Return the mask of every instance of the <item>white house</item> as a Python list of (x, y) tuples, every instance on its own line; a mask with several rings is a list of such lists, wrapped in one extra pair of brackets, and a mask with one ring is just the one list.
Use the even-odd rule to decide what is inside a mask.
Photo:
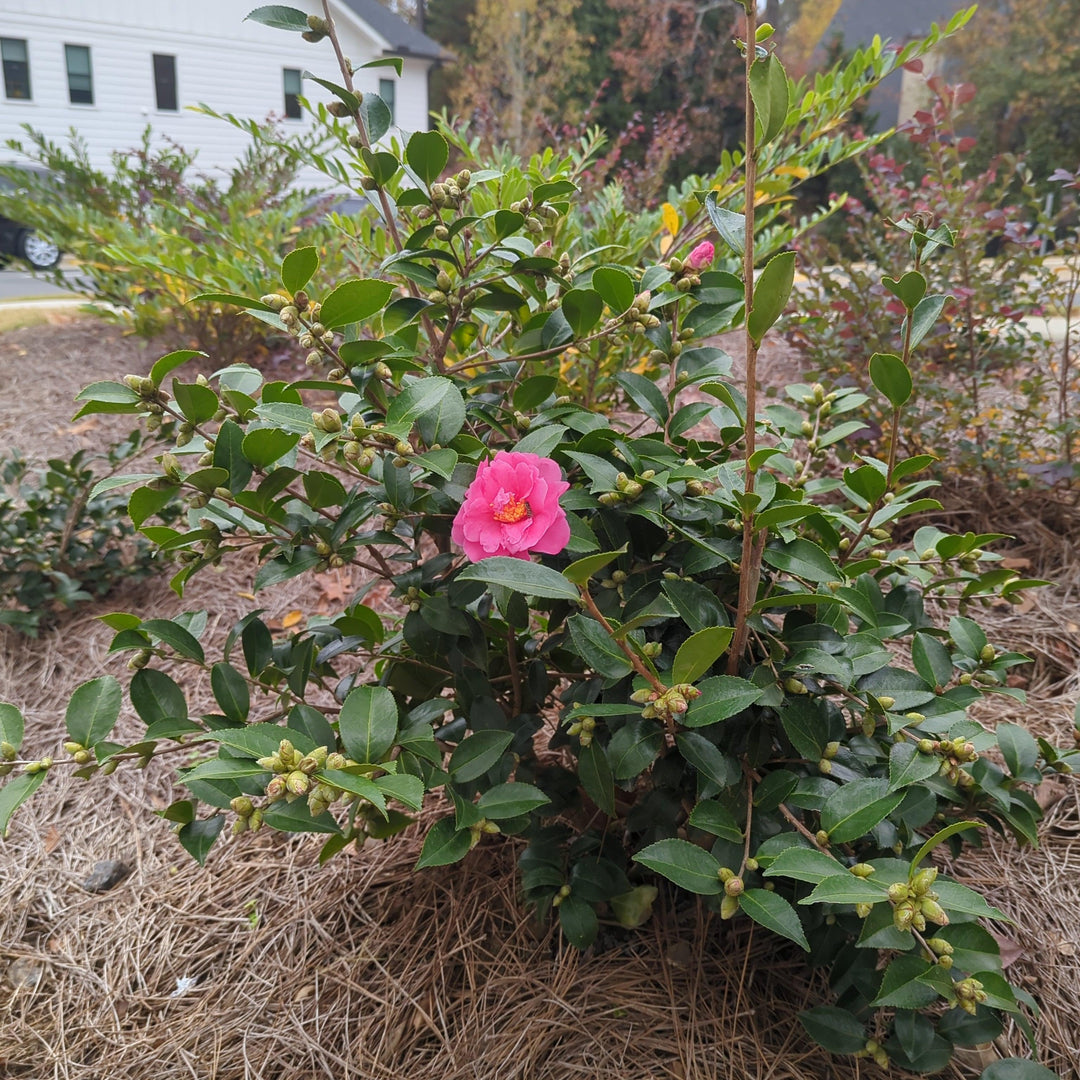
[[(135, 148), (146, 125), (190, 151), (198, 150), (197, 168), (209, 172), (230, 165), (245, 147), (247, 137), (227, 123), (185, 109), (201, 102), (217, 110), (260, 120), (272, 115), (301, 131), (311, 123), (295, 101), (300, 94), (315, 103), (332, 97), (315, 82), (300, 79), (304, 70), (340, 84), (341, 78), (329, 38), (313, 45), (294, 33), (272, 29), (244, 18), (261, 0), (0, 0), (0, 161), (17, 159), (2, 143), (24, 135), (20, 125), (28, 124), (59, 141), (74, 127), (86, 141), (94, 166), (108, 169), (110, 152)], [(392, 108), (396, 128), (409, 132), (428, 128), (428, 71), (449, 56), (442, 47), (374, 0), (330, 0), (344, 54), (357, 66), (388, 55), (405, 59), (400, 79), (391, 66), (356, 71), (356, 89), (380, 94)], [(307, 13), (322, 13), (320, 0), (286, 0)]]

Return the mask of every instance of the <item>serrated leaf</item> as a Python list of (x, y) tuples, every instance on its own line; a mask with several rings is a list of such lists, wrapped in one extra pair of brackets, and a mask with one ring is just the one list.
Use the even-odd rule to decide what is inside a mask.
[(578, 759), (578, 776), (587, 795), (600, 809), (610, 817), (615, 815), (614, 786), (612, 772), (603, 748), (597, 741), (593, 740), (588, 746), (582, 747)]
[(673, 684), (693, 683), (700, 679), (726, 650), (734, 633), (731, 627), (709, 627), (692, 634), (679, 648), (672, 667), (671, 678)]
[(6, 742), (18, 750), (22, 743), (24, 735), (24, 718), (20, 710), (12, 704), (6, 703), (0, 703), (0, 741)]
[(759, 346), (767, 332), (782, 314), (787, 305), (793, 284), (796, 259), (796, 252), (782, 252), (771, 259), (762, 271), (754, 290), (752, 308), (746, 320), (747, 330), (755, 344)]
[(485, 730), (472, 733), (460, 742), (451, 755), (447, 768), (450, 774), (456, 782), (463, 783), (479, 779), (497, 763), (513, 740), (513, 733), (508, 731)]
[(921, 957), (912, 955), (901, 955), (892, 960), (884, 974), (878, 995), (872, 1003), (876, 1008), (885, 1006), (907, 1009), (921, 1009), (931, 1004), (939, 998), (937, 989), (920, 980), (934, 965)]
[(6, 839), (11, 818), (18, 808), (27, 801), (45, 780), (48, 771), (42, 770), (33, 774), (22, 774), (6, 782), (0, 789), (0, 838)]
[(741, 843), (743, 839), (743, 831), (731, 811), (721, 804), (713, 800), (703, 800), (695, 806), (688, 820), (688, 825), (734, 843)]
[(339, 730), (342, 743), (348, 756), (357, 762), (374, 764), (381, 762), (393, 745), (397, 734), (398, 722), (398, 707), (393, 695), (387, 688), (380, 686), (360, 686), (352, 690), (345, 699), (339, 715)]
[(456, 830), (453, 818), (442, 818), (432, 827), (425, 838), (421, 853), (415, 866), (417, 870), (429, 867), (450, 865), (461, 860), (470, 851), (471, 837), (468, 829)]
[(798, 1013), (799, 1019), (808, 1034), (820, 1045), (830, 1052), (838, 1054), (850, 1054), (863, 1050), (867, 1039), (864, 1025), (849, 1011), (833, 1006), (820, 1006)]
[(392, 283), (375, 279), (351, 279), (340, 284), (326, 297), (322, 304), (319, 317), (321, 323), (329, 330), (370, 318), (384, 307), (395, 289)]
[(526, 814), (550, 802), (550, 798), (533, 785), (519, 782), (507, 782), (492, 787), (481, 796), (477, 803), (477, 807), (483, 817), (495, 821), (516, 817)]
[(798, 944), (806, 951), (811, 951), (797, 913), (789, 902), (776, 893), (761, 889), (748, 889), (739, 896), (739, 908), (760, 925)]
[(869, 376), (874, 385), (890, 402), (894, 409), (900, 409), (910, 398), (913, 388), (912, 376), (908, 368), (901, 358), (893, 354), (875, 353), (869, 363)]
[(632, 305), (636, 295), (633, 279), (626, 271), (618, 267), (598, 267), (592, 274), (592, 288), (597, 292), (612, 311), (617, 314), (622, 314)]
[(121, 685), (114, 676), (105, 675), (83, 683), (71, 694), (65, 716), (65, 726), (71, 740), (89, 748), (109, 735), (117, 721), (122, 700)]
[(567, 939), (575, 948), (582, 950), (592, 944), (598, 930), (598, 921), (594, 908), (590, 903), (571, 894), (563, 899), (558, 909), (560, 926)]
[(705, 209), (710, 220), (720, 236), (735, 253), (741, 257), (745, 250), (745, 215), (730, 211), (718, 205), (718, 192), (710, 191), (705, 200)]
[(861, 878), (842, 870), (821, 880), (810, 895), (801, 900), (799, 904), (830, 903), (846, 904), (863, 903), (874, 904), (888, 899), (888, 886), (868, 878)]
[(824, 852), (809, 848), (791, 847), (786, 849), (773, 859), (763, 873), (765, 877), (785, 877), (816, 884), (842, 873), (841, 863)]
[(860, 838), (897, 808), (904, 796), (904, 791), (890, 791), (888, 781), (880, 778), (854, 780), (842, 786), (826, 801), (821, 811), (821, 826), (829, 835), (832, 843), (844, 843)]
[(232, 665), (226, 662), (219, 662), (214, 664), (211, 670), (211, 687), (216, 702), (224, 715), (235, 722), (242, 722), (246, 720), (250, 707), (250, 694), (246, 680)]
[(205, 865), (205, 861), (214, 842), (224, 826), (226, 818), (221, 814), (216, 814), (210, 818), (192, 821), (182, 826), (178, 834), (179, 841), (184, 848), (201, 866)]
[(304, 12), (292, 7), (281, 5), (269, 5), (254, 9), (245, 17), (245, 21), (253, 21), (272, 28), (302, 33), (308, 31), (307, 16)]
[(716, 895), (724, 890), (718, 876), (720, 864), (714, 856), (693, 844), (679, 838), (670, 838), (653, 843), (633, 856), (633, 861), (639, 863), (660, 874), (686, 890), (701, 895)]
[(406, 147), (406, 161), (410, 167), (424, 183), (429, 185), (438, 178), (446, 166), (449, 155), (449, 147), (444, 137), (438, 131), (418, 131), (411, 136)]
[(578, 590), (559, 573), (540, 564), (505, 556), (494, 556), (466, 566), (458, 576), (458, 580), (475, 580), (512, 589), (523, 594), (548, 599), (579, 600)]
[(686, 728), (706, 727), (730, 718), (743, 711), (762, 697), (764, 691), (743, 678), (721, 675), (704, 680), (698, 687), (702, 695), (691, 702), (682, 722)]
[(283, 260), (281, 270), (281, 281), (290, 294), (294, 294), (304, 288), (308, 283), (319, 267), (319, 258), (316, 248), (312, 246), (308, 246), (295, 249), (287, 254)]
[(892, 745), (889, 758), (889, 790), (896, 790), (927, 779), (940, 772), (941, 760), (935, 754), (924, 754), (919, 751), (914, 743), (906, 741)]

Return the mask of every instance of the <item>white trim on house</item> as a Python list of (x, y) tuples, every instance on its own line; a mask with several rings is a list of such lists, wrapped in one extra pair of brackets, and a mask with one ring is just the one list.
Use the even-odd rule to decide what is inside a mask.
[[(309, 70), (334, 82), (341, 82), (330, 41), (307, 43), (300, 36), (244, 20), (257, 0), (19, 0), (0, 0), (0, 37), (27, 40), (31, 99), (7, 99), (0, 79), (0, 161), (18, 157), (3, 145), (9, 138), (25, 139), (20, 124), (30, 124), (54, 141), (65, 141), (72, 127), (85, 142), (93, 165), (108, 170), (111, 152), (136, 148), (147, 123), (153, 126), (155, 139), (172, 139), (188, 151), (198, 151), (196, 167), (208, 173), (227, 168), (246, 148), (247, 136), (226, 123), (190, 111), (189, 107), (203, 102), (218, 111), (261, 121), (273, 114), (291, 130), (309, 129), (311, 119), (285, 120), (284, 68)], [(379, 77), (387, 77), (388, 68), (361, 69), (363, 63), (394, 54), (394, 45), (340, 0), (332, 0), (343, 50), (356, 67), (355, 82), (359, 91), (377, 93)], [(395, 79), (396, 130), (406, 132), (428, 128), (427, 76), (435, 58), (406, 55), (401, 78)], [(89, 46), (93, 88), (93, 104), (70, 104), (64, 44)], [(175, 56), (178, 111), (157, 110), (152, 56), (156, 53)], [(302, 94), (313, 104), (333, 99), (316, 82), (304, 81)], [(290, 0), (291, 4), (313, 14), (322, 13), (320, 0)]]

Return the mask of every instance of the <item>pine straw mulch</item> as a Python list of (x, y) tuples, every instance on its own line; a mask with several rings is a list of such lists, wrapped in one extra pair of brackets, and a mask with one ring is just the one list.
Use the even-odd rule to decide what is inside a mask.
[[(800, 954), (742, 921), (724, 925), (663, 892), (653, 922), (633, 933), (604, 928), (597, 947), (580, 956), (526, 916), (516, 892), (513, 842), (494, 843), (453, 869), (412, 874), (420, 839), (410, 835), (317, 865), (318, 840), (269, 835), (219, 843), (203, 870), (189, 859), (154, 812), (173, 799), (167, 760), (88, 784), (57, 773), (14, 821), (0, 860), (0, 1075), (17, 1080), (316, 1080), (576, 1080), (580, 1078), (826, 1080), (882, 1075), (876, 1068), (809, 1048), (794, 1013), (823, 999), (824, 981), (805, 967)], [(957, 869), (1011, 915), (1008, 973), (1033, 993), (1044, 1008), (1039, 1030), (1044, 1060), (1064, 1078), (1080, 1077), (1080, 1034), (1073, 1019), (1080, 992), (1080, 799), (1073, 781), (1058, 781), (1036, 851), (992, 838)], [(1080, 573), (1067, 534), (1009, 554), (1060, 584), (1037, 594), (1029, 607), (983, 612), (990, 640), (1033, 655), (1027, 707), (1001, 698), (979, 715), (984, 722), (1012, 719), (1068, 745), (1080, 679)], [(43, 386), (36, 347), (11, 394), (13, 352), (37, 344), (29, 330), (0, 337), (0, 436), (41, 457), (58, 438), (68, 453), (86, 434), (69, 430), (67, 401), (84, 381), (146, 368), (153, 357), (94, 322), (58, 327)], [(60, 741), (64, 703), (76, 683), (123, 665), (106, 654), (110, 631), (84, 612), (36, 642), (0, 636), (0, 697), (28, 710), (31, 746), (42, 751)], [(182, 602), (159, 579), (125, 587), (107, 606), (163, 616), (205, 605), (212, 613), (208, 637), (218, 642), (250, 604), (243, 570), (197, 577)], [(292, 581), (259, 595), (278, 625), (295, 608), (311, 609), (310, 583)], [(133, 873), (108, 893), (89, 894), (80, 887), (95, 861), (123, 858)], [(996, 1055), (1023, 1051), (1020, 1034), (1013, 1029), (994, 1046), (968, 1052), (951, 1073), (970, 1078)], [(207, 701), (207, 687), (185, 680), (194, 711)], [(121, 731), (139, 732), (138, 721), (125, 714)]]

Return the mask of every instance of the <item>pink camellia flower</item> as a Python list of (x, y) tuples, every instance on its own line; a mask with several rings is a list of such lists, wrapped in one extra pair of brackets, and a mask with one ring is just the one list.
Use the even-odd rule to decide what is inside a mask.
[(571, 536), (565, 512), (559, 504), (559, 498), (569, 487), (555, 461), (531, 453), (499, 451), (491, 461), (482, 462), (453, 523), (452, 538), (473, 562), (496, 555), (527, 559), (532, 551), (556, 555), (565, 548)]
[(708, 266), (712, 263), (715, 256), (715, 249), (713, 244), (709, 241), (704, 241), (698, 245), (690, 252), (685, 265), (689, 268), (696, 271), (704, 268)]

